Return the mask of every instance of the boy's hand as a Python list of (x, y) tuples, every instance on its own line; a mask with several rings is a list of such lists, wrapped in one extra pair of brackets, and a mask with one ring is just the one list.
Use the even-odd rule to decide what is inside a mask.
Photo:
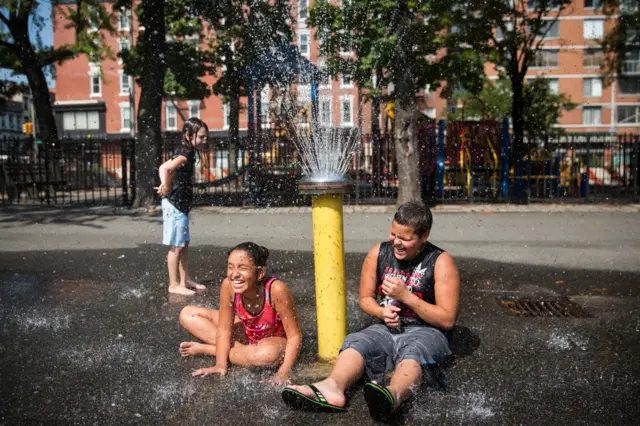
[(227, 372), (227, 368), (226, 368), (219, 366), (213, 366), (215, 367), (202, 368), (197, 370), (192, 373), (192, 376), (206, 376), (212, 374), (218, 374), (222, 376), (225, 376)]
[(400, 320), (399, 313), (401, 309), (395, 306), (391, 305), (384, 306), (383, 315), (383, 319), (386, 325), (390, 328), (396, 328), (400, 326)]
[(394, 277), (388, 277), (383, 281), (382, 286), (382, 293), (387, 296), (399, 301), (402, 302), (405, 295), (409, 291), (405, 283), (402, 279)]
[(266, 382), (274, 386), (283, 386), (289, 384), (290, 384), (290, 380), (289, 375), (290, 374), (286, 373), (277, 372), (277, 373), (267, 379), (266, 378)]

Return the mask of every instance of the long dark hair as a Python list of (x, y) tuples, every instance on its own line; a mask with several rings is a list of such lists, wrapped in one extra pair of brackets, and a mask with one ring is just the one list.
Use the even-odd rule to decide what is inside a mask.
[[(189, 148), (191, 150), (195, 150), (198, 158), (203, 162), (203, 157), (198, 149), (196, 150), (191, 141), (194, 135), (198, 135), (197, 134), (201, 128), (206, 129), (207, 134), (209, 131), (208, 127), (206, 123), (200, 119), (195, 117), (192, 117), (184, 122), (182, 130), (183, 139), (182, 140), (182, 144)], [(206, 163), (205, 166), (209, 166)]]

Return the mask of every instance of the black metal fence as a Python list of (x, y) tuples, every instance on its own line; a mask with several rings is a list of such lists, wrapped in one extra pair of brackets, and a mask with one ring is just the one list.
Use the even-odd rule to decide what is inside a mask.
[[(462, 123), (429, 123), (419, 130), (419, 159), (424, 199), (437, 202), (497, 202), (515, 199), (544, 200), (604, 200), (611, 199), (637, 201), (639, 195), (638, 154), (640, 135), (568, 135), (541, 143), (529, 143), (530, 154), (513, 162), (508, 151), (508, 133), (502, 125), (494, 122)], [(31, 139), (6, 139), (0, 139), (0, 203), (5, 204), (129, 204), (135, 192), (134, 140), (129, 139), (82, 139), (61, 141), (54, 145), (35, 145)], [(295, 145), (289, 138), (263, 132), (251, 147), (245, 137), (233, 142), (227, 137), (210, 138), (200, 155), (195, 175), (196, 203), (238, 205), (248, 202), (255, 205), (276, 205), (309, 204), (309, 199), (298, 194), (297, 183), (301, 176), (300, 157)], [(349, 176), (354, 185), (352, 191), (344, 196), (345, 203), (395, 203), (399, 184), (393, 140), (388, 136), (363, 135), (361, 148), (352, 155)], [(164, 139), (163, 159), (169, 158), (180, 140), (180, 134), (167, 134)]]

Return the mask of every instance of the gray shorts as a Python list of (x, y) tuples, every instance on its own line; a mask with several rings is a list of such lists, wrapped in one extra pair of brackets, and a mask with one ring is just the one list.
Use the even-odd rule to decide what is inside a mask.
[(365, 361), (365, 368), (369, 379), (383, 385), (385, 373), (394, 368), (402, 361), (408, 359), (415, 360), (422, 366), (433, 366), (444, 363), (451, 354), (448, 341), (445, 335), (437, 329), (425, 326), (404, 326), (401, 332), (392, 332), (385, 324), (374, 324), (358, 332), (350, 334), (346, 337), (341, 350), (352, 348), (361, 354)]

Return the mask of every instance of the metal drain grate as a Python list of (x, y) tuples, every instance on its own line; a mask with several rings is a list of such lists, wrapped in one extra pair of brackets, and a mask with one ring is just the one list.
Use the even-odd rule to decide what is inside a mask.
[(508, 314), (512, 316), (539, 317), (557, 317), (580, 318), (588, 318), (593, 316), (580, 306), (573, 302), (565, 298), (552, 300), (542, 300), (522, 299), (510, 297), (499, 297), (498, 301), (505, 309)]

